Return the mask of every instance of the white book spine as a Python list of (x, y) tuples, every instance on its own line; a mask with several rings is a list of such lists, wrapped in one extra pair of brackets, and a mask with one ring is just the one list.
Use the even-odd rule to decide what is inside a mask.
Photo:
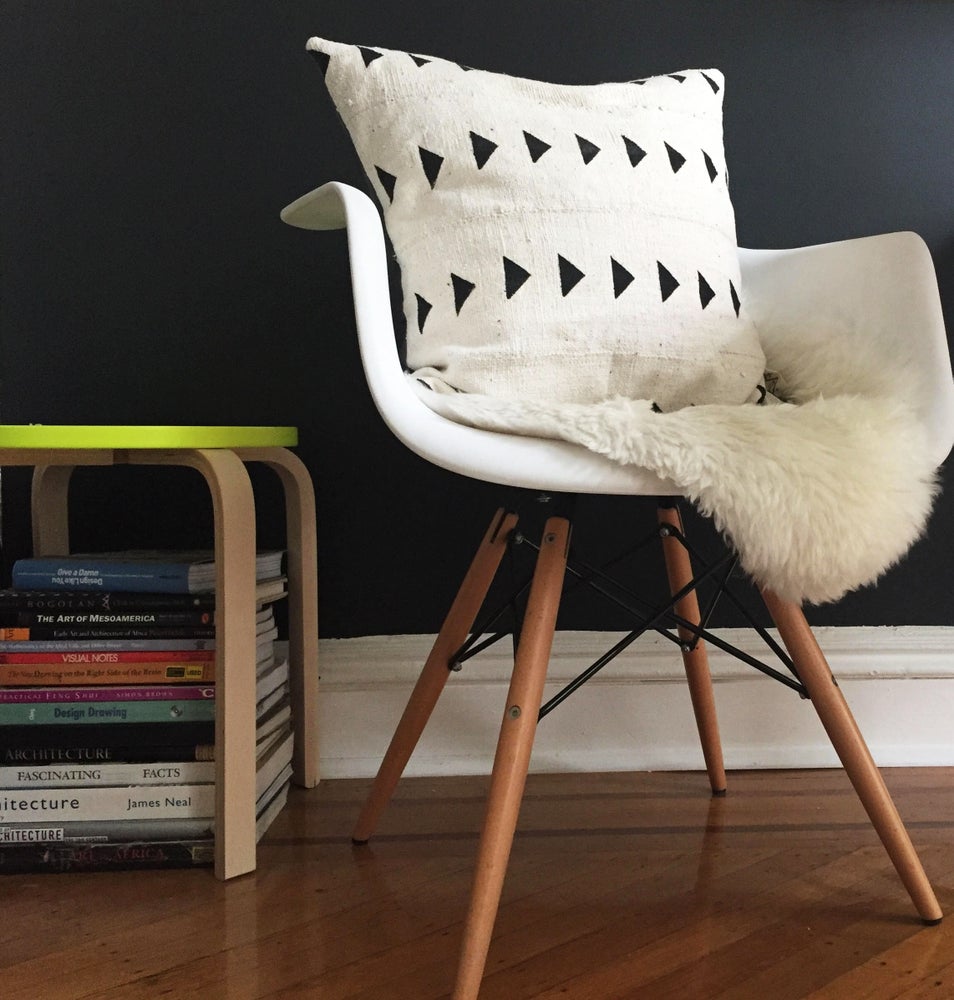
[(214, 781), (215, 766), (213, 761), (187, 761), (170, 763), (151, 762), (147, 763), (111, 763), (82, 766), (53, 764), (29, 767), (0, 767), (0, 796), (10, 789), (69, 787), (82, 786), (86, 787), (148, 785), (201, 784)]
[(134, 820), (53, 822), (44, 824), (33, 822), (0, 825), (0, 845), (9, 844), (42, 843), (85, 844), (143, 841), (202, 839), (212, 837), (214, 820), (210, 817), (180, 819), (138, 819)]
[(66, 822), (154, 819), (177, 819), (209, 817), (214, 814), (215, 784), (191, 784), (187, 785), (155, 786), (45, 788), (0, 791), (0, 823), (22, 823), (59, 824)]

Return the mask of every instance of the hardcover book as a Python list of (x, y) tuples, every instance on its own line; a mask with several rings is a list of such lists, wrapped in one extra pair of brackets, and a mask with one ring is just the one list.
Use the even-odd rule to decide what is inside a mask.
[(105, 786), (0, 790), (0, 824), (29, 823), (41, 826), (51, 823), (131, 821), (141, 819), (158, 819), (167, 820), (201, 818), (214, 816), (215, 787), (213, 783), (161, 786)]
[[(151, 700), (89, 701), (78, 703), (35, 702), (14, 702), (0, 703), (0, 728), (7, 730), (12, 727), (51, 727), (60, 725), (81, 727), (141, 724), (158, 725), (168, 724), (175, 725), (214, 720), (215, 712), (214, 697), (210, 695), (199, 699)], [(214, 688), (208, 687), (205, 691), (214, 692)]]
[[(26, 558), (15, 561), (12, 572), (12, 585), (15, 590), (60, 590), (113, 591), (192, 594), (214, 592), (216, 569), (212, 553), (206, 550), (194, 551), (127, 550), (122, 552), (109, 552)], [(256, 555), (256, 580), (280, 577), (283, 552), (271, 549)]]
[(213, 865), (214, 859), (214, 839), (208, 838), (200, 840), (167, 840), (108, 843), (73, 844), (65, 843), (9, 844), (0, 845), (0, 874), (91, 872), (115, 870), (142, 870)]
[(213, 761), (184, 760), (173, 762), (70, 764), (48, 764), (13, 766), (0, 766), (0, 786), (2, 790), (107, 786), (198, 784), (215, 782), (215, 766)]
[[(139, 746), (159, 747), (164, 746), (186, 747), (214, 743), (214, 720), (192, 721), (133, 722), (125, 721), (99, 722), (90, 721), (78, 725), (73, 722), (42, 724), (31, 723), (11, 725), (0, 725), (0, 760), (11, 762), (17, 758), (10, 756), (13, 751), (27, 749), (88, 749), (100, 750), (110, 748), (117, 750), (123, 748), (134, 753)], [(186, 753), (179, 759), (189, 759), (193, 754)], [(145, 759), (140, 755), (126, 759), (139, 760)], [(123, 759), (113, 755), (112, 759)]]
[(0, 685), (12, 686), (57, 686), (155, 684), (213, 682), (215, 677), (215, 660), (193, 663), (161, 663), (51, 664), (0, 664)]
[(214, 684), (184, 684), (179, 685), (133, 685), (117, 687), (108, 686), (0, 688), (0, 705), (19, 704), (105, 702), (139, 702), (172, 701), (183, 699), (213, 700), (215, 695)]

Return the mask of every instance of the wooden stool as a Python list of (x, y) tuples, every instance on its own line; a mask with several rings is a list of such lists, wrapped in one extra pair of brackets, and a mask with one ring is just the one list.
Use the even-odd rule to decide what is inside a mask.
[(298, 443), (296, 427), (37, 425), (0, 425), (0, 466), (33, 466), (31, 508), (34, 556), (69, 553), (67, 493), (70, 477), (75, 466), (142, 465), (173, 465), (198, 469), (208, 486), (213, 504), (216, 577), (215, 836), (215, 876), (224, 880), (254, 870), (256, 863), (256, 760), (255, 513), (253, 493), (245, 462), (260, 462), (274, 469), (283, 485), (286, 511), (290, 682), (294, 736), (294, 782), (307, 788), (318, 784), (316, 705), (318, 674), (316, 514), (313, 484), (303, 462), (287, 448)]

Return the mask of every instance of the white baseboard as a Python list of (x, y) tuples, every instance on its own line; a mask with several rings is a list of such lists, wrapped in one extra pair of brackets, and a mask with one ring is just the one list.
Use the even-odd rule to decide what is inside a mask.
[[(655, 635), (643, 637), (540, 723), (531, 764), (532, 771), (677, 770), (702, 768), (703, 764), (679, 652), (673, 644)], [(954, 627), (855, 627), (816, 629), (816, 634), (877, 762), (883, 766), (954, 765)], [(434, 638), (414, 635), (320, 641), (320, 744), (324, 778), (373, 776)], [(710, 646), (709, 653), (727, 768), (833, 767), (838, 762), (810, 704), (795, 692)], [(469, 661), (451, 677), (405, 773), (419, 776), (490, 773), (512, 662), (507, 640)], [(554, 645), (545, 698), (559, 690), (620, 636), (612, 633), (560, 632)], [(771, 663), (751, 630), (716, 630), (726, 640)]]

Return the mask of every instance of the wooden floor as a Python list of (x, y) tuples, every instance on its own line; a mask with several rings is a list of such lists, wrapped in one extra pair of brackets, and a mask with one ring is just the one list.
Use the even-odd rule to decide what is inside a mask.
[[(645, 1000), (875, 1000), (954, 997), (954, 769), (895, 769), (884, 774), (949, 918), (937, 927), (923, 927), (840, 771), (732, 773), (728, 798), (710, 799), (703, 773), (531, 776), (481, 995), (482, 999)], [(368, 782), (330, 780), (311, 792), (297, 791), (261, 846), (258, 872), (222, 885), (206, 870), (88, 875), (8, 876), (0, 882), (4, 897), (0, 942), (0, 996), (5, 1000), (116, 1000), (126, 998), (429, 1000), (449, 994), (470, 878), (485, 778), (405, 780), (372, 845), (353, 848), (347, 836)]]

